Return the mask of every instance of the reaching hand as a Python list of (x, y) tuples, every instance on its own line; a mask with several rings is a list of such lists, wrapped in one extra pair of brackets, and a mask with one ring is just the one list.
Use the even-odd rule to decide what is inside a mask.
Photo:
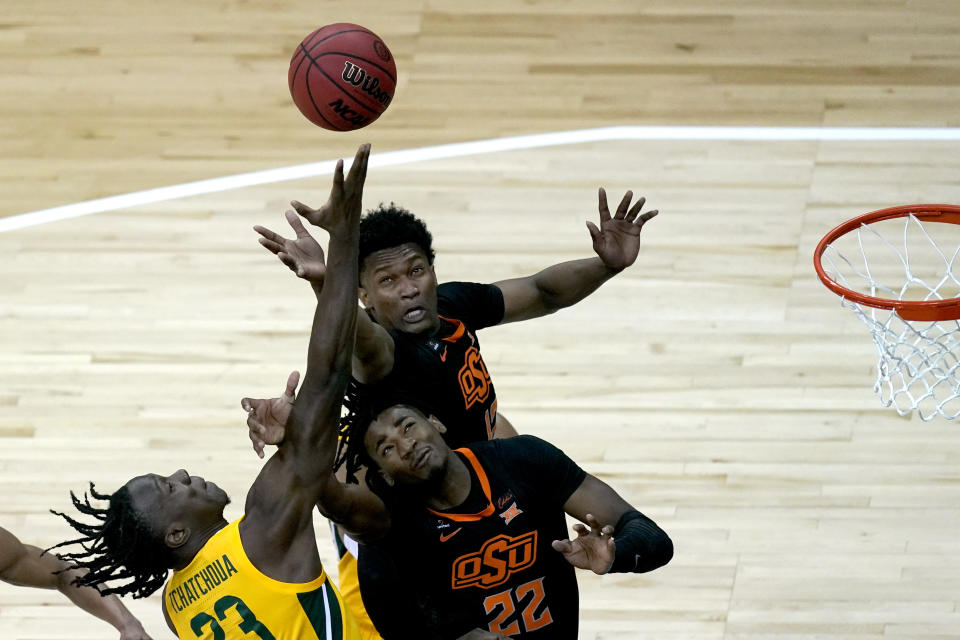
[(300, 375), (298, 371), (293, 371), (288, 377), (283, 395), (277, 398), (263, 399), (242, 398), (241, 406), (248, 413), (247, 422), (250, 437), (254, 449), (260, 458), (264, 457), (264, 445), (278, 445), (283, 441), (285, 434), (285, 427), (292, 411)]
[(639, 198), (632, 208), (630, 205), (633, 195), (632, 191), (627, 191), (620, 203), (612, 219), (609, 211), (605, 189), (601, 187), (599, 191), (600, 228), (588, 220), (586, 223), (593, 241), (593, 248), (606, 266), (612, 270), (619, 271), (633, 264), (639, 253), (640, 233), (644, 224), (659, 213), (655, 210), (639, 215), (645, 203), (645, 197)]
[(323, 249), (304, 227), (294, 211), (288, 210), (285, 215), (288, 222), (296, 234), (296, 239), (288, 239), (262, 226), (254, 226), (254, 230), (260, 234), (259, 243), (274, 254), (299, 277), (307, 280), (316, 285), (322, 285), (326, 268)]
[(615, 549), (615, 542), (613, 538), (614, 526), (606, 525), (601, 527), (598, 521), (590, 514), (586, 514), (586, 522), (590, 527), (589, 531), (583, 524), (575, 524), (573, 528), (579, 534), (575, 540), (556, 540), (552, 542), (552, 547), (563, 554), (566, 560), (575, 567), (583, 569), (588, 569), (599, 575), (607, 573), (613, 565)]
[(334, 174), (333, 186), (328, 201), (319, 209), (313, 209), (297, 201), (290, 202), (296, 212), (313, 224), (325, 228), (332, 236), (351, 232), (359, 219), (361, 208), (362, 193), (367, 170), (370, 148), (370, 144), (364, 144), (359, 147), (346, 180), (343, 175), (343, 160), (338, 161)]

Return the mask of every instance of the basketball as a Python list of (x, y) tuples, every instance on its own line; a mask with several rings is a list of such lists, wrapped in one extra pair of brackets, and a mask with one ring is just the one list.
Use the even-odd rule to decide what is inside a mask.
[(373, 32), (359, 25), (347, 23), (338, 23), (321, 27), (304, 38), (292, 56), (288, 76), (289, 89), (294, 102), (305, 117), (322, 128), (335, 131), (348, 131), (361, 128), (373, 122), (382, 114), (392, 101), (396, 84), (396, 67), (392, 54), (384, 42)]

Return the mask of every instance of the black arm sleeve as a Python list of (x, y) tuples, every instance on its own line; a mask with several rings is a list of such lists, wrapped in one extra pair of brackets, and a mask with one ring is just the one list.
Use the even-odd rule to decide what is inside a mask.
[(668, 535), (650, 519), (638, 511), (632, 510), (621, 516), (614, 530), (615, 556), (610, 572), (630, 572), (641, 573), (651, 571), (667, 564), (673, 557), (673, 544)]
[(498, 324), (502, 321), (504, 313), (504, 305), (502, 291), (494, 285), (463, 282), (449, 282), (439, 285), (437, 290), (438, 300), (438, 311), (440, 315), (454, 319), (459, 319), (472, 330), (477, 330)]

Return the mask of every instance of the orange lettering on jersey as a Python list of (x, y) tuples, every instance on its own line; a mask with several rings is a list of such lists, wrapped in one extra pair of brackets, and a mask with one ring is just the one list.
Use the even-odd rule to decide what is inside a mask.
[(452, 589), (459, 589), (475, 586), (485, 589), (495, 587), (507, 581), (511, 575), (532, 565), (536, 559), (537, 531), (532, 531), (515, 538), (504, 534), (498, 535), (486, 541), (478, 551), (461, 556), (452, 563)]
[(485, 401), (490, 394), (491, 386), (491, 380), (481, 356), (476, 346), (471, 346), (466, 351), (463, 365), (458, 374), (458, 378), (465, 403), (465, 408), (469, 409), (474, 403)]

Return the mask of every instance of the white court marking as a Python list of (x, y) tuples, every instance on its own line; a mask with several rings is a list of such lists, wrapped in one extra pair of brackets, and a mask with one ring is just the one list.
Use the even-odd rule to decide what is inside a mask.
[[(960, 141), (960, 128), (806, 127), (663, 126), (622, 126), (509, 137), (371, 154), (369, 168), (393, 166), (431, 160), (507, 151), (602, 141), (655, 140), (690, 141), (867, 141), (871, 142)], [(151, 189), (29, 212), (0, 219), (0, 233), (97, 213), (252, 186), (331, 174), (337, 161), (330, 160), (228, 176)]]

